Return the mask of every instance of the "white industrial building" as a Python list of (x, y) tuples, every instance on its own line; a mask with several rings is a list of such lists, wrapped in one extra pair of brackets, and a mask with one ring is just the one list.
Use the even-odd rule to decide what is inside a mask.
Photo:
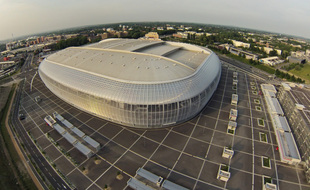
[(238, 110), (234, 109), (230, 109), (229, 120), (234, 121), (238, 120), (237, 119), (238, 114)]
[[(65, 119), (59, 114), (56, 112), (54, 112), (53, 115), (54, 118), (60, 121), (63, 125), (67, 127), (69, 131), (70, 131), (75, 135), (80, 138), (80, 141), (84, 141), (88, 144), (96, 151), (93, 152), (95, 152), (99, 151), (101, 147), (100, 143), (99, 143), (90, 137), (88, 136), (82, 131), (76, 127), (71, 124), (70, 122)], [(83, 149), (80, 151), (84, 154), (86, 150), (88, 153), (88, 149), (91, 150), (87, 147), (85, 148), (81, 145), (79, 145), (75, 148), (79, 148)], [(68, 134), (73, 137), (69, 137), (72, 139), (73, 138), (77, 140), (79, 139), (77, 139), (70, 134), (68, 132)], [(73, 140), (67, 139), (71, 144), (75, 144), (74, 142), (70, 142)], [(64, 129), (63, 130), (66, 132)], [(59, 130), (58, 132), (60, 133)], [(66, 138), (64, 135), (63, 136)], [(63, 134), (62, 132), (61, 134)]]
[(240, 41), (234, 40), (232, 40), (232, 42), (235, 47), (239, 47), (250, 48), (250, 44), (249, 43), (245, 43)]
[(231, 103), (231, 105), (237, 105), (238, 103), (238, 95), (236, 94), (232, 94)]
[(131, 178), (127, 181), (127, 185), (132, 188), (138, 190), (165, 190), (163, 189), (170, 190), (188, 190), (188, 189), (184, 187), (170, 181), (166, 179), (164, 181), (163, 177), (156, 175), (142, 168), (138, 168), (138, 169), (135, 176)]
[[(282, 50), (270, 48), (268, 47), (263, 47), (263, 51), (267, 53), (268, 54), (270, 54), (270, 52), (275, 50), (277, 53), (277, 55), (281, 55), (282, 54)], [(260, 48), (261, 50), (261, 47)]]
[(266, 102), (267, 108), (271, 118), (273, 128), (274, 128), (275, 133), (279, 148), (280, 157), (281, 161), (289, 164), (296, 165), (300, 163), (301, 162), (301, 158), (294, 138), (289, 125), (285, 117), (284, 118), (284, 113), (280, 104), (277, 98), (271, 97), (270, 94), (276, 94), (276, 90), (274, 86), (269, 84), (262, 84), (261, 86)]
[(272, 57), (271, 57), (259, 59), (259, 62), (265, 64), (272, 66), (275, 66), (276, 65), (284, 62), (285, 61), (278, 58), (280, 57), (274, 56)]
[[(59, 120), (60, 118), (63, 125), (65, 121), (71, 125), (73, 126), (73, 125), (66, 120), (60, 115), (56, 112), (54, 114), (53, 112), (54, 119), (53, 117), (49, 115), (44, 118), (44, 119), (48, 125), (52, 127), (61, 135), (71, 144), (76, 148), (83, 154), (88, 158), (90, 158), (93, 154), (93, 152), (88, 147), (84, 145), (75, 137), (71, 134), (65, 129), (57, 123), (55, 119), (57, 118)], [(72, 127), (74, 128), (76, 127)]]

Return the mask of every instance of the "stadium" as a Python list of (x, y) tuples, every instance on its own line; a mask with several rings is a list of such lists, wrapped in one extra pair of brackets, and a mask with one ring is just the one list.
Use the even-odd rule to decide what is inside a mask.
[(82, 110), (102, 118), (127, 126), (138, 128), (159, 128), (174, 125), (188, 120), (198, 115), (208, 102), (217, 88), (221, 74), (221, 64), (216, 54), (206, 48), (188, 44), (175, 42), (169, 42), (158, 40), (114, 39), (107, 39), (100, 42), (87, 46), (67, 48), (51, 55), (42, 61), (39, 67), (39, 74), (42, 80), (50, 91), (66, 102)]

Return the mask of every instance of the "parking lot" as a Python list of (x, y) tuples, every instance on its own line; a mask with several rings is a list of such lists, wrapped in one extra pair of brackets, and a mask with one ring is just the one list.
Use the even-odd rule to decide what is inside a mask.
[[(198, 116), (187, 122), (174, 127), (152, 130), (140, 130), (122, 126), (91, 115), (75, 108), (57, 97), (46, 88), (38, 75), (34, 79), (32, 91), (30, 91), (31, 78), (28, 78), (24, 88), (24, 93), (21, 103), (20, 110), (25, 113), (26, 119), (21, 122), (29, 135), (33, 138), (45, 157), (65, 176), (67, 181), (78, 189), (103, 189), (107, 186), (113, 189), (128, 189), (126, 182), (135, 175), (136, 170), (140, 167), (182, 186), (191, 189), (253, 189), (261, 190), (264, 176), (271, 177), (273, 183), (278, 185), (278, 189), (310, 189), (306, 181), (302, 168), (281, 163), (277, 148), (276, 140), (263, 97), (259, 93), (261, 81), (245, 73), (238, 71), (238, 87), (234, 89), (232, 83), (234, 69), (223, 66), (221, 79), (217, 90), (205, 108)], [(61, 136), (57, 131), (46, 125), (44, 117), (56, 111), (76, 127), (101, 144), (102, 148), (92, 157), (88, 159)], [(238, 109), (237, 128), (234, 135), (227, 132), (229, 119), (229, 112), (231, 108)], [(231, 176), (227, 183), (217, 179), (217, 174), (220, 164), (229, 165)], [(222, 158), (223, 147), (231, 147), (234, 151), (234, 156), (230, 159)], [(270, 158), (271, 167), (267, 168), (262, 166), (262, 156)], [(231, 105), (231, 97), (233, 93), (238, 94), (239, 98), (237, 106)], [(261, 142), (260, 132), (266, 134), (267, 142)], [(33, 99), (39, 95), (43, 101), (37, 102)], [(119, 172), (122, 173), (123, 179), (115, 179)], [(264, 120), (264, 126), (259, 125), (258, 119)]]

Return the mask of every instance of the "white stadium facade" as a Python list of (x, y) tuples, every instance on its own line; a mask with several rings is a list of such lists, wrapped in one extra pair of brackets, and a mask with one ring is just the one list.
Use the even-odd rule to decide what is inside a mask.
[(109, 39), (87, 46), (67, 48), (52, 55), (43, 60), (39, 67), (39, 75), (49, 90), (66, 102), (82, 110), (102, 118), (127, 126), (139, 128), (158, 128), (177, 124), (188, 120), (196, 116), (205, 106), (217, 88), (221, 74), (221, 64), (216, 54), (207, 48), (181, 43), (156, 40), (116, 39)]

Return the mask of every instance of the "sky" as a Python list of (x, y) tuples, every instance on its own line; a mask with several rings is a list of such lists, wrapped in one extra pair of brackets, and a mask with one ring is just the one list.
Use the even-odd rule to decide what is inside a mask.
[(0, 0), (0, 40), (12, 39), (19, 36), (51, 31), (80, 26), (102, 24), (126, 22), (156, 21), (169, 22), (187, 22), (222, 25), (234, 26), (300, 36), (310, 39), (310, 0), (206, 0), (121, 0), (23, 0)]

